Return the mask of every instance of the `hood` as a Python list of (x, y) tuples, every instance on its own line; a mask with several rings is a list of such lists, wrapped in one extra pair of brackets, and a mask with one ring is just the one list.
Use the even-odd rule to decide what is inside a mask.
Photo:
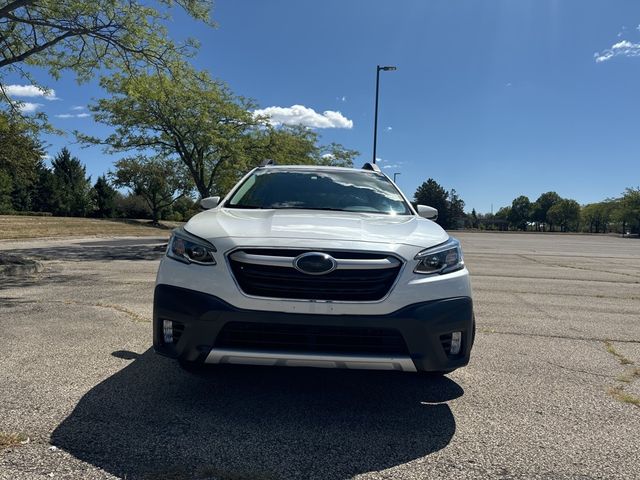
[(190, 233), (211, 241), (221, 237), (327, 240), (353, 241), (409, 245), (426, 248), (445, 242), (449, 238), (447, 233), (438, 225), (432, 221), (415, 216), (400, 216), (382, 215), (354, 212), (335, 212), (304, 210), (250, 210), (218, 208), (197, 214), (183, 227)]

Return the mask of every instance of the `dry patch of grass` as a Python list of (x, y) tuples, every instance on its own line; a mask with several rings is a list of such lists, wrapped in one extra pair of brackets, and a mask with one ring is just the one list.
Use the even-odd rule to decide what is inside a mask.
[[(614, 399), (620, 402), (630, 404), (640, 408), (640, 398), (625, 391), (624, 386), (622, 385), (618, 385), (609, 389), (608, 392)], [(623, 384), (630, 384), (640, 378), (640, 368), (636, 367), (632, 367), (627, 369), (624, 373), (617, 376), (616, 380)], [(634, 362), (616, 350), (612, 343), (609, 341), (604, 341), (606, 351), (615, 357), (621, 365), (634, 365)]]
[(61, 217), (24, 216), (0, 215), (0, 240), (11, 239), (53, 237), (112, 236), (156, 236), (169, 235), (170, 230), (181, 223), (177, 222), (162, 222), (160, 227), (155, 227), (147, 220), (111, 219), (100, 219)]
[(611, 342), (607, 340), (607, 341), (604, 342), (607, 352), (613, 355), (618, 360), (621, 365), (631, 365), (635, 362), (632, 361), (616, 350)]
[(621, 386), (617, 386), (609, 389), (609, 394), (615, 399), (621, 402), (633, 405), (640, 407), (640, 398), (626, 392), (624, 390)]
[(9, 432), (0, 432), (0, 448), (12, 447), (25, 444), (29, 442), (29, 438), (25, 435), (21, 433)]
[(621, 382), (626, 383), (631, 383), (636, 379), (640, 378), (640, 368), (632, 368), (624, 373), (624, 374), (619, 375), (616, 379)]

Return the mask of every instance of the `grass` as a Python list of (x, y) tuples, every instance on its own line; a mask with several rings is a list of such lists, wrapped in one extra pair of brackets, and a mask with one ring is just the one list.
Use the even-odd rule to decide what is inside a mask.
[(629, 404), (640, 407), (640, 398), (628, 393), (624, 391), (622, 387), (618, 386), (619, 387), (614, 387), (609, 390), (609, 394), (615, 399), (621, 402)]
[(0, 215), (0, 240), (53, 237), (121, 236), (168, 236), (171, 229), (180, 224), (179, 222), (162, 222), (160, 227), (155, 227), (147, 220), (111, 219), (100, 219), (60, 217), (22, 216)]
[(29, 438), (25, 435), (21, 433), (16, 433), (0, 432), (0, 448), (12, 447), (15, 446), (25, 444), (29, 442)]
[(632, 368), (623, 374), (619, 375), (616, 379), (621, 382), (626, 383), (631, 383), (636, 379), (640, 378), (640, 368)]
[(607, 340), (607, 341), (604, 342), (607, 352), (613, 355), (618, 360), (621, 365), (632, 365), (634, 361), (632, 361), (616, 350), (611, 342)]

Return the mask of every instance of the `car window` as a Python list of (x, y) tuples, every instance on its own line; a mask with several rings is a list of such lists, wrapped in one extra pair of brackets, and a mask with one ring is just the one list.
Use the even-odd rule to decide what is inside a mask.
[(396, 188), (385, 176), (375, 172), (345, 171), (290, 171), (259, 169), (242, 184), (227, 203), (226, 208), (302, 209), (346, 211), (396, 215), (408, 215), (412, 213), (406, 202)]

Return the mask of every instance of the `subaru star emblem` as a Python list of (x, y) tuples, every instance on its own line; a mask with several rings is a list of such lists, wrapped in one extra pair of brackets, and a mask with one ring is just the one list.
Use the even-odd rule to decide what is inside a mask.
[(299, 271), (306, 274), (315, 275), (322, 275), (327, 274), (336, 269), (337, 265), (336, 260), (326, 253), (314, 252), (309, 252), (300, 255), (294, 259), (293, 266)]

